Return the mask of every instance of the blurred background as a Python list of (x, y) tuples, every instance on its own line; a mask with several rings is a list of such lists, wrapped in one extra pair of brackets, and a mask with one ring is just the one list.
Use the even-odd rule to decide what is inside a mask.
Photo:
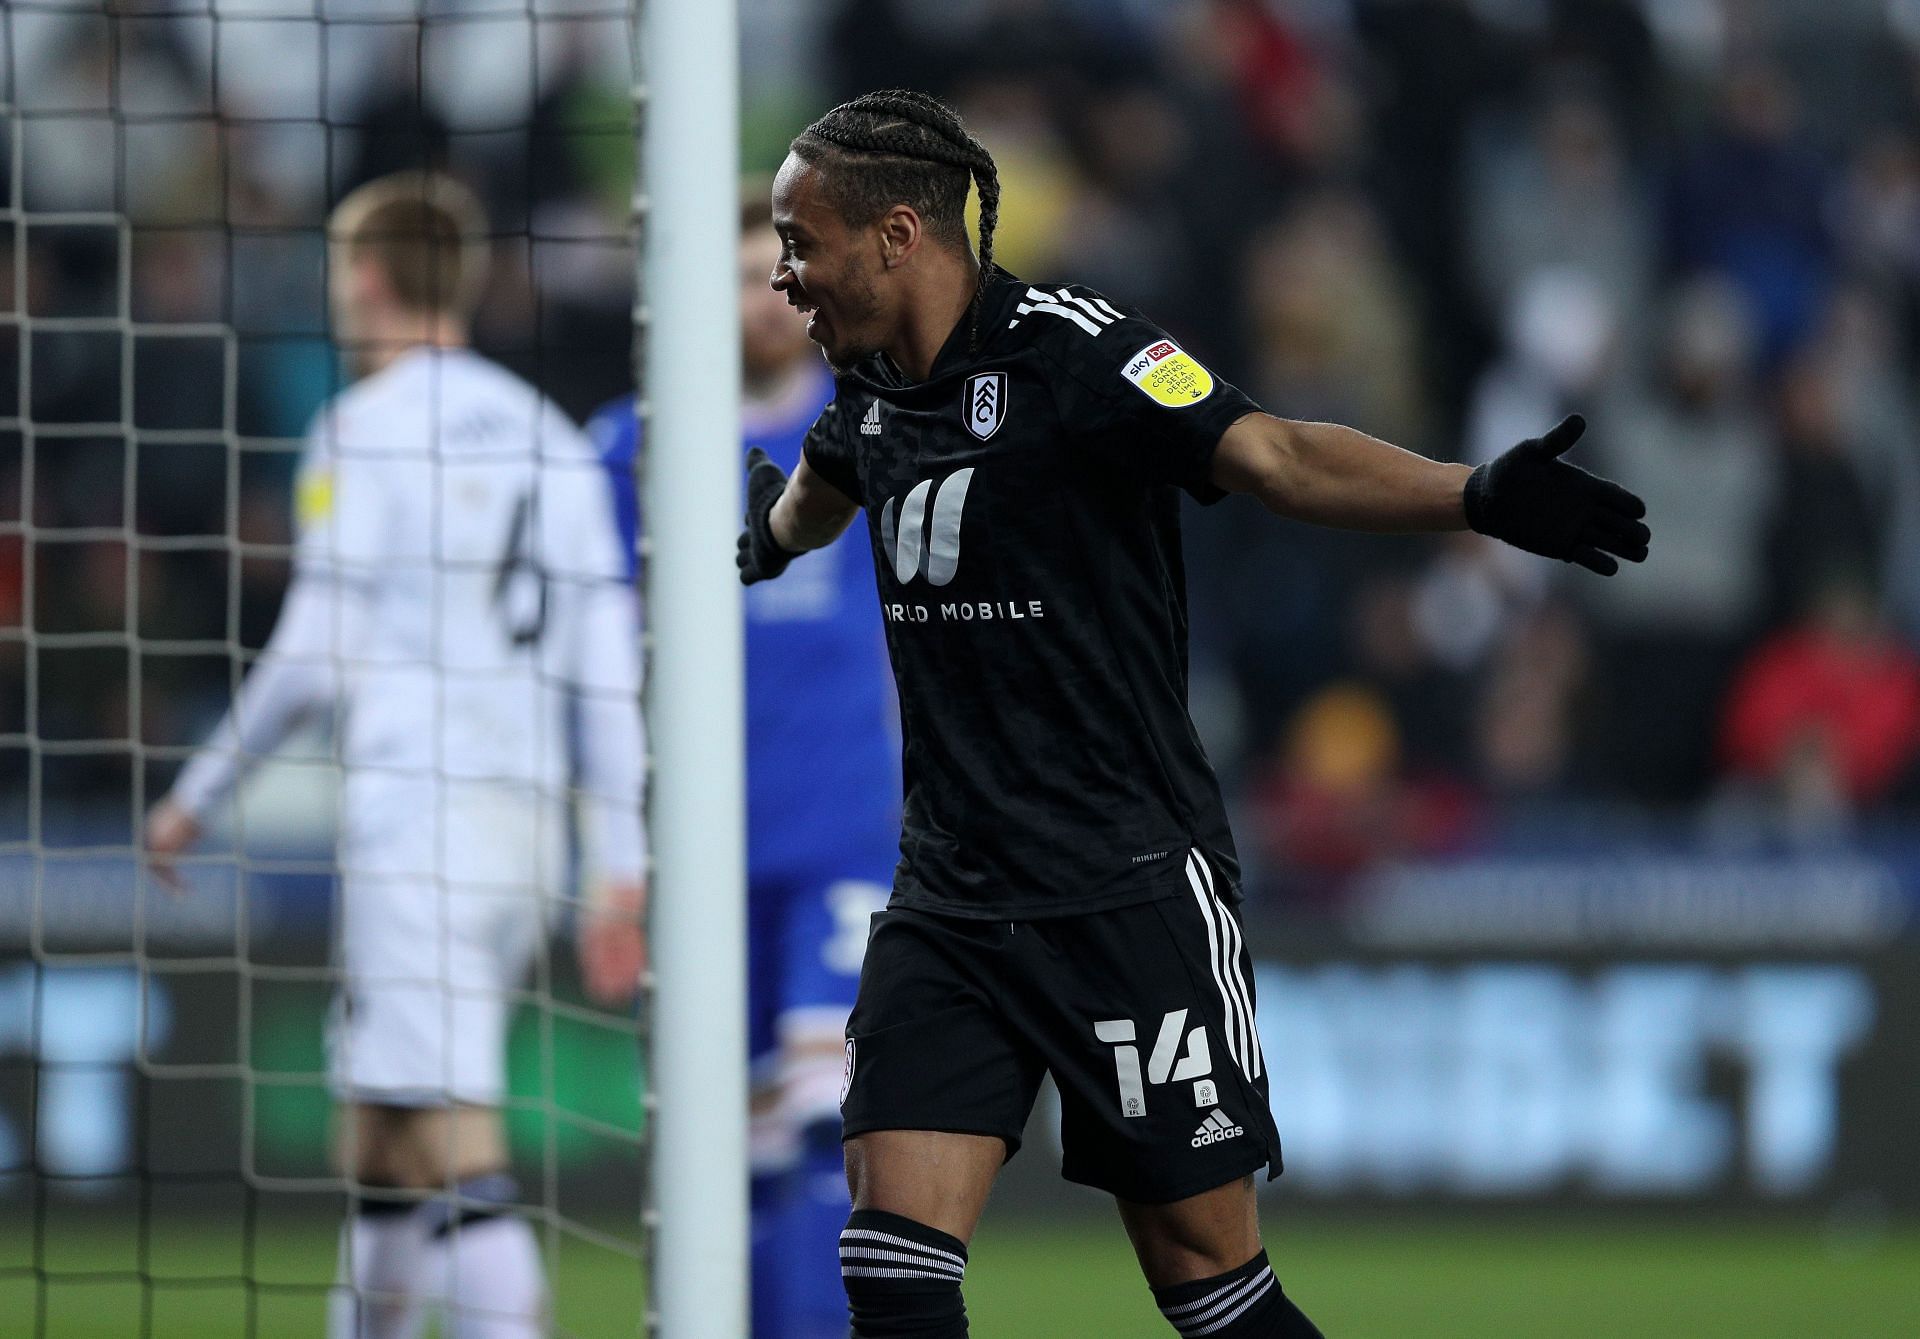
[[(1468, 536), (1390, 541), (1279, 523), (1242, 499), (1187, 511), (1194, 710), (1228, 789), (1243, 858), (1275, 1105), (1290, 1165), (1269, 1215), (1292, 1289), (1338, 1333), (1910, 1334), (1920, 1330), (1920, 1082), (1920, 200), (1920, 2), (1883, 0), (742, 0), (745, 159), (769, 172), (807, 120), (859, 91), (906, 84), (948, 97), (998, 158), (1005, 194), (995, 255), (1021, 277), (1082, 282), (1144, 309), (1277, 415), (1337, 419), (1435, 457), (1479, 461), (1579, 410), (1592, 425), (1575, 458), (1647, 498), (1652, 558), (1608, 582)], [(328, 907), (328, 782), (317, 759), (272, 769), (250, 799), (244, 838), (186, 903), (155, 900), (130, 863), (140, 809), (217, 717), (278, 606), (300, 432), (340, 377), (326, 338), (321, 220), (346, 189), (401, 166), (443, 165), (484, 192), (499, 237), (477, 341), (581, 416), (630, 387), (632, 132), (625, 6), (582, 0), (8, 0), (0, 287), (0, 1128), (0, 1286), (51, 1296), (47, 1221), (74, 1205), (88, 1232), (168, 1176), (273, 1218), (319, 1170), (318, 1032)], [(1013, 1165), (976, 1273), (976, 1314), (1091, 1316), (1111, 1288), (1127, 1292), (1105, 1334), (1156, 1334), (1116, 1231), (1054, 1171), (1043, 1138)], [(527, 1028), (523, 1151), (556, 1159), (588, 1215), (618, 1207), (604, 1148), (552, 1145), (554, 1106), (629, 1119), (634, 1065), (617, 1036)], [(33, 963), (133, 944), (141, 960)], [(130, 1236), (135, 1283), (157, 1269)]]

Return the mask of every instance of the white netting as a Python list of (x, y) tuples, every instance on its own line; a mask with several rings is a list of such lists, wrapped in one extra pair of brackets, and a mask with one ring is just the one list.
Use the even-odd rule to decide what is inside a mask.
[[(174, 897), (140, 872), (141, 818), (219, 717), (266, 639), (289, 571), (292, 481), (308, 416), (340, 384), (327, 337), (323, 224), (330, 205), (359, 180), (430, 161), (474, 184), (490, 208), (495, 273), (475, 329), (478, 347), (547, 391), (576, 419), (631, 387), (632, 14), (620, 0), (8, 0), (0, 9), (0, 809), (0, 1332), (55, 1335), (318, 1334), (334, 1270), (336, 1226), (354, 1188), (330, 1168), (322, 1020), (331, 991), (337, 743), (314, 730), (261, 768), (186, 867), (188, 892)], [(570, 909), (513, 1005), (508, 1120), (524, 1211), (539, 1232), (554, 1293), (555, 1333), (634, 1334), (641, 1322), (636, 1023), (584, 1004), (565, 941)]]

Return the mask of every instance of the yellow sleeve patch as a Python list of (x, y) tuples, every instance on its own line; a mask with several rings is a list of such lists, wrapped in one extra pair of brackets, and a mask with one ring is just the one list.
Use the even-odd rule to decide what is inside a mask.
[(297, 483), (295, 504), (297, 526), (303, 531), (311, 529), (327, 519), (334, 506), (334, 481), (330, 470), (321, 469), (304, 472)]
[(1142, 349), (1127, 361), (1123, 368), (1123, 375), (1152, 400), (1168, 408), (1181, 408), (1203, 401), (1214, 389), (1214, 380), (1205, 367), (1169, 340), (1160, 340)]

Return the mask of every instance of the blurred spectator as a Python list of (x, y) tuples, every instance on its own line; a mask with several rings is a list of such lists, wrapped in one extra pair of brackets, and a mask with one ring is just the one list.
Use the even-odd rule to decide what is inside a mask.
[(1491, 795), (1509, 804), (1569, 796), (1577, 784), (1592, 780), (1580, 774), (1580, 761), (1593, 742), (1582, 737), (1589, 682), (1590, 652), (1583, 626), (1568, 606), (1550, 603), (1531, 612), (1505, 641), (1487, 672), (1475, 722), (1474, 756), (1481, 782)]
[(1805, 337), (1819, 314), (1823, 287), (1830, 277), (1833, 258), (1826, 213), (1827, 174), (1819, 156), (1802, 135), (1797, 96), (1778, 67), (1756, 59), (1739, 63), (1725, 80), (1715, 125), (1684, 151), (1670, 181), (1666, 225), (1670, 261), (1681, 275), (1707, 270), (1725, 273), (1746, 292), (1758, 319), (1762, 364), (1773, 367)]
[(1639, 311), (1652, 283), (1651, 219), (1639, 182), (1626, 161), (1615, 128), (1604, 106), (1591, 96), (1571, 91), (1554, 93), (1531, 113), (1521, 135), (1478, 156), (1469, 180), (1471, 256), (1481, 299), (1490, 312), (1510, 311), (1527, 285), (1542, 271), (1578, 271), (1621, 312)]
[(1863, 283), (1895, 304), (1909, 362), (1920, 349), (1920, 146), (1912, 132), (1887, 127), (1868, 137), (1853, 153), (1839, 200), (1839, 232), (1847, 264)]
[(1504, 356), (1483, 373), (1475, 389), (1465, 435), (1467, 461), (1478, 464), (1491, 459), (1523, 439), (1539, 435), (1570, 412), (1593, 409), (1613, 368), (1621, 317), (1615, 292), (1583, 267), (1545, 267), (1530, 272), (1512, 296), (1507, 312)]
[(1614, 123), (1628, 128), (1635, 151), (1644, 152), (1665, 124), (1665, 92), (1652, 30), (1642, 0), (1549, 0), (1542, 79), (1555, 86), (1585, 78), (1596, 79), (1600, 99)]
[(1358, 101), (1344, 77), (1285, 9), (1256, 0), (1208, 0), (1203, 30), (1207, 56), (1233, 89), (1236, 111), (1252, 143), (1277, 164), (1304, 178), (1332, 173), (1353, 153), (1358, 134)]
[(1428, 580), (1420, 583), (1399, 574), (1380, 574), (1360, 583), (1351, 595), (1349, 633), (1353, 670), (1384, 699), (1400, 729), (1403, 750), (1409, 766), (1421, 771), (1439, 771), (1454, 766), (1466, 753), (1470, 683), (1457, 662), (1451, 663), (1433, 641), (1435, 604)]
[(1308, 197), (1279, 221), (1256, 235), (1249, 246), (1245, 287), (1253, 340), (1250, 392), (1280, 415), (1345, 422), (1397, 443), (1418, 447), (1426, 438), (1419, 352), (1421, 334), (1411, 296), (1386, 246), (1376, 214), (1358, 193), (1330, 188)]
[(1878, 571), (1884, 544), (1884, 501), (1870, 493), (1856, 461), (1857, 449), (1850, 439), (1835, 378), (1826, 360), (1810, 353), (1797, 358), (1782, 374), (1778, 395), (1783, 467), (1781, 495), (1771, 520), (1768, 542), (1772, 610), (1781, 618), (1810, 605), (1815, 594), (1841, 578), (1868, 583)]
[(1871, 600), (1863, 587), (1843, 580), (1828, 585), (1813, 596), (1802, 618), (1767, 639), (1742, 667), (1728, 695), (1721, 721), (1721, 753), (1729, 775), (1759, 784), (1793, 814), (1817, 819), (1837, 809), (1848, 813), (1871, 806), (1912, 780), (1916, 758), (1920, 758), (1920, 656), (1894, 638), (1874, 613)]
[(1817, 348), (1837, 400), (1836, 411), (1851, 457), (1874, 504), (1883, 534), (1882, 557), (1873, 578), (1895, 625), (1910, 636), (1920, 633), (1920, 435), (1916, 434), (1916, 401), (1910, 373), (1914, 355), (1902, 348), (1885, 292), (1864, 282), (1848, 282), (1834, 290)]
[(1196, 130), (1184, 107), (1163, 90), (1142, 84), (1091, 94), (1081, 111), (1075, 128), (1081, 166), (1066, 213), (1073, 219), (1071, 256), (1049, 259), (1071, 270), (1075, 279), (1154, 315), (1163, 325), (1182, 333), (1211, 326), (1216, 315), (1189, 239), (1180, 184), (1195, 148)]
[(1645, 498), (1656, 547), (1647, 563), (1604, 582), (1582, 583), (1580, 588), (1599, 625), (1603, 677), (1613, 713), (1608, 734), (1613, 776), (1630, 796), (1672, 802), (1698, 797), (1707, 782), (1711, 710), (1734, 657), (1758, 628), (1768, 601), (1764, 547), (1779, 488), (1771, 434), (1753, 402), (1750, 369), (1756, 335), (1740, 290), (1724, 280), (1701, 277), (1676, 294), (1652, 380), (1627, 392), (1596, 417), (1594, 466)]
[[(994, 247), (996, 258), (1015, 274), (1047, 280), (1061, 273), (1077, 228), (1069, 222), (1074, 176), (1070, 156), (1052, 117), (1044, 87), (1008, 79), (995, 79), (965, 86), (956, 100), (973, 133), (992, 145), (1002, 186), (1002, 200)], [(977, 199), (970, 206), (977, 213)]]
[(371, 81), (368, 100), (355, 111), (356, 145), (346, 177), (332, 184), (336, 199), (368, 181), (398, 171), (447, 168), (451, 151), (452, 133), (422, 85), (422, 29), (411, 25), (397, 25), (385, 31), (375, 79)]
[(1445, 776), (1411, 774), (1403, 765), (1399, 730), (1387, 705), (1372, 689), (1353, 683), (1335, 683), (1309, 701), (1285, 731), (1268, 775), (1257, 783), (1254, 800), (1255, 839), (1264, 849), (1264, 861), (1279, 874), (1292, 901), (1328, 906), (1334, 905), (1357, 875), (1385, 860), (1415, 856), (1433, 856), (1460, 849), (1474, 833), (1480, 814), (1470, 789)]
[(1516, 54), (1479, 15), (1470, 0), (1353, 0), (1355, 30), (1366, 56), (1365, 95), (1370, 106), (1371, 182), (1398, 247), (1421, 290), (1438, 393), (1449, 421), (1491, 340), (1466, 281), (1463, 163), (1469, 129), (1488, 107), (1511, 97), (1518, 87)]

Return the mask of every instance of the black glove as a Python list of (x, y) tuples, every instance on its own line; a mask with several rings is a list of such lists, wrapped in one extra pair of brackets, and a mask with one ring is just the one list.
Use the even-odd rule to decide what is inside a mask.
[(785, 489), (788, 476), (761, 448), (755, 447), (747, 455), (745, 528), (739, 537), (736, 561), (742, 585), (778, 577), (798, 554), (785, 549), (773, 536), (770, 517), (773, 506)]
[(1619, 571), (1616, 556), (1637, 563), (1646, 559), (1651, 532), (1642, 520), (1646, 511), (1643, 501), (1625, 488), (1558, 459), (1584, 433), (1585, 420), (1577, 414), (1568, 416), (1541, 438), (1525, 440), (1497, 458), (1474, 469), (1467, 480), (1464, 499), (1467, 522), (1473, 530), (1543, 556), (1579, 564), (1607, 577)]

